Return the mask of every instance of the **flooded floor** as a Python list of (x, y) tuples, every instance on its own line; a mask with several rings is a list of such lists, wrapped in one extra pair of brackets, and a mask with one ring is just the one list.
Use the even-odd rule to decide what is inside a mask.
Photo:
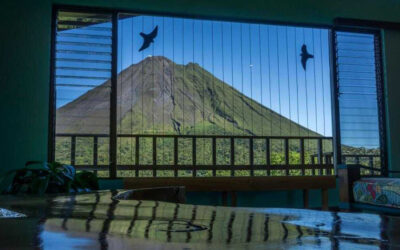
[(0, 217), (0, 231), (1, 249), (28, 249), (41, 247), (45, 249), (184, 249), (354, 249), (400, 249), (400, 217), (386, 216), (362, 213), (327, 212), (301, 209), (255, 208), (240, 208), (201, 206), (153, 201), (121, 200), (112, 199), (119, 191), (103, 191), (98, 193), (40, 198), (30, 198), (1, 197), (0, 202)]

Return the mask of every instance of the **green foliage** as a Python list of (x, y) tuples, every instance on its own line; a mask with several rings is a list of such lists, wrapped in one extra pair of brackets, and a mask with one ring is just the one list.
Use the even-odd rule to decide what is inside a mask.
[(86, 172), (76, 173), (75, 168), (70, 165), (65, 165), (58, 162), (53, 162), (51, 163), (39, 161), (31, 161), (26, 163), (24, 168), (12, 170), (5, 173), (0, 181), (0, 193), (15, 194), (29, 194), (42, 195), (45, 193), (62, 193), (71, 192), (88, 191), (91, 189), (98, 189), (97, 182), (97, 178), (92, 172)]
[(72, 188), (77, 191), (83, 191), (98, 190), (99, 188), (98, 184), (98, 180), (95, 174), (85, 171), (83, 171), (76, 174), (74, 179), (72, 183)]

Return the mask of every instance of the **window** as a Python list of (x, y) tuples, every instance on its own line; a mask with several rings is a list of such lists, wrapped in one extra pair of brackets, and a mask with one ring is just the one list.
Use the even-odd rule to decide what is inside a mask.
[(382, 83), (381, 73), (379, 35), (372, 33), (349, 32), (339, 31), (335, 33), (336, 59), (336, 69), (338, 96), (338, 105), (341, 148), (341, 161), (345, 163), (361, 164), (373, 168), (381, 168), (382, 163), (384, 156), (384, 128), (382, 128), (383, 121)]
[[(332, 31), (328, 29), (208, 20), (124, 13), (112, 14), (58, 10), (55, 34), (54, 72), (55, 100), (53, 115), (55, 122), (52, 151), (53, 159), (74, 165), (79, 169), (94, 170), (101, 177), (173, 177), (297, 175), (320, 175), (333, 174), (333, 158), (332, 132), (335, 127), (332, 122), (332, 95), (330, 38)], [(358, 152), (354, 159), (364, 162), (361, 157), (375, 151), (371, 148), (364, 150), (369, 141), (363, 140), (357, 144), (358, 139), (346, 140), (345, 123), (354, 121), (343, 119), (347, 105), (342, 96), (338, 98), (343, 160), (351, 160), (350, 154)], [(335, 57), (341, 94), (346, 85), (342, 85), (344, 61), (341, 61), (341, 43), (337, 42), (338, 53)], [(374, 115), (380, 109), (376, 107)], [(359, 131), (358, 127), (350, 128)]]
[[(112, 52), (112, 27), (110, 14), (99, 14), (63, 11), (59, 11), (57, 17), (54, 64), (55, 106), (55, 134), (55, 149), (54, 156), (56, 161), (82, 166), (88, 165), (97, 166), (109, 166), (110, 107)], [(107, 176), (109, 171), (106, 167), (100, 174)]]

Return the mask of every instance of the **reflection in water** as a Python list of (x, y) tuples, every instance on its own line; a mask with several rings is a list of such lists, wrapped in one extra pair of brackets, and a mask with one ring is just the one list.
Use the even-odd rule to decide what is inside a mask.
[[(395, 217), (384, 217), (377, 215), (361, 213), (337, 213), (297, 209), (262, 209), (201, 206), (151, 201), (121, 200), (111, 199), (119, 192), (102, 192), (72, 196), (59, 196), (51, 198), (39, 198), (7, 199), (2, 206), (10, 210), (26, 214), (27, 218), (0, 219), (0, 237), (5, 247), (31, 247), (37, 245), (47, 248), (60, 245), (70, 248), (80, 247), (85, 248), (99, 247), (116, 249), (134, 247), (138, 249), (160, 247), (168, 249), (186, 248), (195, 249), (219, 249), (230, 248), (234, 249), (253, 248), (351, 248), (374, 249), (400, 246), (393, 234), (386, 230), (385, 225), (391, 225), (390, 228), (399, 228), (400, 220)], [(16, 242), (10, 239), (17, 239), (19, 235), (24, 235), (24, 239)], [(6, 230), (11, 226), (16, 230)]]
[(2, 208), (0, 208), (0, 219), (5, 218), (13, 218), (22, 217), (26, 217), (26, 215), (12, 211)]

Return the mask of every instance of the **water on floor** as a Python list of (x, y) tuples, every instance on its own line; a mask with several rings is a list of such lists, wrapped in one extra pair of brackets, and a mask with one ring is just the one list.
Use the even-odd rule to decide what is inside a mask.
[(8, 211), (0, 220), (0, 248), (12, 249), (19, 248), (72, 249), (76, 248), (85, 249), (107, 248), (112, 249), (328, 249), (377, 249), (400, 248), (400, 218), (396, 217), (362, 213), (327, 212), (301, 209), (256, 208), (239, 208), (204, 206), (152, 201), (124, 200), (112, 199), (119, 191), (104, 191), (95, 193), (41, 198), (25, 197), (21, 198), (11, 197), (1, 197), (0, 206)]

